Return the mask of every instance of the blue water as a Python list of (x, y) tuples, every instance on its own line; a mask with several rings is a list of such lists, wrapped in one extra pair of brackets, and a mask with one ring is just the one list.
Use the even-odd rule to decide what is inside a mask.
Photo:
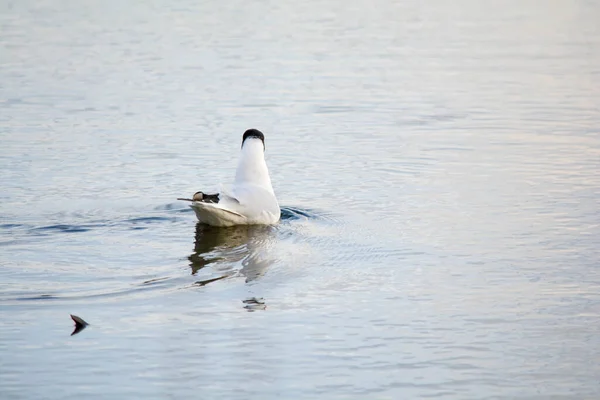
[[(0, 399), (193, 398), (218, 399), (361, 399), (436, 398), (453, 399), (595, 399), (600, 392), (600, 173), (600, 6), (591, 1), (419, 2), (192, 2), (75, 2), (53, 0), (0, 3), (0, 378)], [(198, 225), (187, 204), (174, 199), (231, 182), (243, 132), (252, 127), (265, 132), (267, 161), (283, 213), (278, 226), (217, 229)], [(74, 336), (72, 314), (90, 324)]]

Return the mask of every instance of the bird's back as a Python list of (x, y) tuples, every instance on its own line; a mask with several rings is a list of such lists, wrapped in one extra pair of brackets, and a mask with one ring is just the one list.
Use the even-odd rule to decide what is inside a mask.
[[(242, 142), (242, 148), (237, 168), (233, 187), (230, 193), (222, 191), (217, 195), (211, 195), (206, 197), (208, 201), (203, 201), (201, 196), (199, 201), (193, 201), (192, 206), (200, 222), (215, 226), (251, 225), (256, 224), (276, 224), (280, 218), (280, 208), (273, 190), (267, 166), (264, 157), (264, 135), (259, 131), (251, 129), (245, 132)], [(212, 201), (216, 196), (217, 202)]]

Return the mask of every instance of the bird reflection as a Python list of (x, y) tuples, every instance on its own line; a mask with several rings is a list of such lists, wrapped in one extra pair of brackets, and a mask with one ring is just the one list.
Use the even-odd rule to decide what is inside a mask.
[(188, 257), (193, 276), (197, 274), (200, 270), (208, 266), (218, 273), (218, 277), (196, 282), (197, 285), (203, 286), (207, 284), (227, 277), (236, 274), (235, 264), (241, 262), (242, 267), (238, 272), (246, 277), (246, 283), (250, 282), (265, 274), (267, 269), (275, 260), (268, 257), (268, 249), (275, 236), (276, 228), (272, 226), (252, 225), (225, 227), (214, 227), (199, 223), (196, 226), (194, 252)]
[(266, 309), (266, 305), (263, 298), (250, 297), (242, 302), (246, 305), (244, 305), (244, 309), (245, 309), (250, 312), (252, 312), (258, 310), (264, 310)]

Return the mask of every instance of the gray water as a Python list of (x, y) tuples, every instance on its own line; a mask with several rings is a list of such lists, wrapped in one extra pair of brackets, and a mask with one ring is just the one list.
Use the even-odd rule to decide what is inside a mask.
[[(596, 399), (600, 394), (600, 7), (595, 1), (354, 1), (108, 1), (24, 0), (0, 4), (0, 185), (0, 399), (400, 399), (437, 397), (447, 399)], [(251, 126), (265, 132), (268, 167), (285, 216), (278, 226), (214, 229), (198, 226), (187, 204), (174, 199), (232, 182), (243, 131)], [(91, 324), (73, 337), (70, 313)]]

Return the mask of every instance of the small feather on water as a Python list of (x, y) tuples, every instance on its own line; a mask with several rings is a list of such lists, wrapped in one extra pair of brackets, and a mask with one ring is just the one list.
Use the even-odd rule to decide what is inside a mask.
[(75, 323), (75, 328), (71, 334), (71, 336), (72, 336), (82, 331), (85, 327), (89, 325), (86, 321), (79, 317), (74, 315), (70, 314), (71, 318)]

